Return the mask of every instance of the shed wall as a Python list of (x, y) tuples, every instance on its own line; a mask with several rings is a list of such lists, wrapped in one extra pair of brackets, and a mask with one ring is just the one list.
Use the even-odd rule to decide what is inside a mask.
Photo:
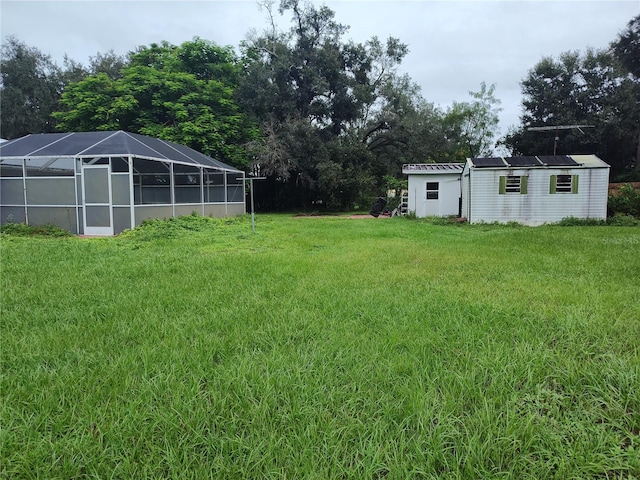
[[(471, 177), (464, 196), (465, 200), (468, 191), (470, 209), (468, 218), (471, 223), (486, 222), (498, 222), (503, 223), (514, 221), (533, 226), (556, 222), (568, 217), (599, 219), (606, 219), (609, 168), (563, 168), (561, 169), (471, 169)], [(551, 175), (576, 175), (578, 179), (578, 193), (567, 192), (550, 194)], [(499, 193), (501, 176), (527, 176), (527, 193)]]
[[(435, 174), (424, 173), (420, 174), (408, 174), (408, 206), (409, 210), (415, 212), (417, 217), (422, 218), (429, 216), (450, 216), (459, 214), (460, 186), (460, 174), (457, 172), (444, 174), (441, 173)], [(439, 186), (438, 191), (438, 200), (433, 200), (427, 199), (427, 183), (435, 183), (437, 182)]]

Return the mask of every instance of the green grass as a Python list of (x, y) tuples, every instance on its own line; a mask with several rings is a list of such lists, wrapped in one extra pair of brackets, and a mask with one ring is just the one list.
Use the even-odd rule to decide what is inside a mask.
[(640, 228), (605, 226), (546, 227), (439, 225), (401, 219), (298, 218), (258, 215), (254, 234), (248, 218), (219, 220), (196, 217), (151, 223), (113, 239), (45, 238), (2, 236), (1, 389), (0, 478), (304, 478), (405, 479), (410, 478), (617, 479), (640, 478)]

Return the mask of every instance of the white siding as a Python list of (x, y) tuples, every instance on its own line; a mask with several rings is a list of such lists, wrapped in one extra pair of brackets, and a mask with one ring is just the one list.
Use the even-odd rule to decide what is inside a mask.
[[(445, 173), (439, 173), (427, 174), (427, 173), (408, 175), (408, 207), (409, 211), (415, 212), (416, 216), (421, 218), (429, 216), (451, 216), (459, 214), (460, 187), (460, 172)], [(438, 195), (438, 200), (427, 200), (427, 183), (436, 182), (439, 184)]]
[[(567, 217), (606, 219), (609, 168), (555, 168), (513, 169), (472, 169), (469, 189), (471, 210), (467, 217), (471, 223), (486, 222), (504, 222), (514, 221), (528, 225), (538, 225), (557, 222)], [(560, 193), (550, 194), (551, 175), (578, 175), (578, 193)], [(500, 177), (506, 175), (527, 176), (527, 194), (515, 193), (499, 194)]]

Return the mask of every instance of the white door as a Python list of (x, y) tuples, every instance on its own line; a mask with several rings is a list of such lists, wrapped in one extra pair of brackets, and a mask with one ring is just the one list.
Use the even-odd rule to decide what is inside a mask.
[(84, 165), (82, 179), (83, 187), (83, 209), (84, 235), (113, 235), (113, 223), (111, 203), (112, 202), (111, 193), (110, 169), (108, 165)]
[(426, 182), (425, 203), (425, 216), (438, 216), (440, 211), (439, 204), (440, 206), (439, 197), (439, 182)]

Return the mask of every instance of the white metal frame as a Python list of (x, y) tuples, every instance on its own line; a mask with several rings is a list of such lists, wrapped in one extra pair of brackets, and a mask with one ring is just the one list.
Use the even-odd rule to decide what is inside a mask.
[[(112, 236), (114, 233), (113, 217), (112, 198), (111, 173), (111, 169), (109, 164), (93, 165), (86, 165), (82, 164), (82, 185), (83, 227), (84, 235), (91, 236)], [(108, 203), (87, 203), (86, 196), (86, 191), (85, 172), (89, 170), (106, 170), (107, 174), (108, 194), (109, 199)], [(107, 206), (109, 210), (109, 221), (110, 225), (107, 227), (92, 227), (87, 225), (87, 206)]]

